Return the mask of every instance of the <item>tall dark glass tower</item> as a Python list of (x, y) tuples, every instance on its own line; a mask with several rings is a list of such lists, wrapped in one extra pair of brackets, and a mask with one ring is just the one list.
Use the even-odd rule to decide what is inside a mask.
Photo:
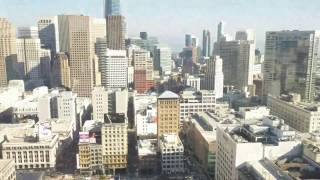
[(203, 30), (203, 40), (202, 51), (202, 55), (206, 57), (210, 57), (211, 55), (211, 35), (209, 30)]
[(105, 17), (110, 16), (122, 15), (121, 14), (121, 1), (119, 0), (105, 0), (105, 5), (104, 3), (105, 8), (104, 9), (104, 13)]

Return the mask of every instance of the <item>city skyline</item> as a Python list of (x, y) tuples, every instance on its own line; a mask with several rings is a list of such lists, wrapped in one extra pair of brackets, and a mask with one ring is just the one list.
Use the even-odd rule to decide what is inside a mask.
[[(318, 25), (308, 20), (313, 19), (320, 19), (320, 14), (316, 11), (320, 2), (316, 0), (311, 0), (307, 3), (297, 0), (284, 0), (280, 2), (275, 0), (250, 2), (246, 0), (237, 1), (233, 0), (224, 1), (220, 0), (200, 0), (202, 1), (191, 0), (187, 3), (181, 0), (169, 1), (132, 0), (123, 2), (123, 13), (127, 18), (129, 37), (138, 36), (140, 31), (147, 31), (152, 36), (157, 36), (163, 42), (167, 43), (175, 51), (179, 51), (183, 48), (184, 40), (184, 34), (195, 34), (198, 38), (202, 38), (202, 29), (209, 29), (213, 35), (213, 43), (216, 39), (216, 27), (220, 20), (227, 23), (225, 32), (233, 35), (238, 30), (250, 28), (255, 30), (257, 39), (257, 47), (264, 51), (264, 46), (265, 32), (270, 31), (286, 29), (291, 30), (297, 29), (302, 30), (311, 30), (320, 29)], [(23, 26), (35, 26), (39, 17), (44, 16), (52, 16), (62, 14), (81, 14), (89, 16), (103, 18), (103, 0), (73, 0), (66, 2), (59, 0), (50, 2), (37, 0), (2, 0), (0, 3), (0, 15), (9, 19), (16, 27)]]

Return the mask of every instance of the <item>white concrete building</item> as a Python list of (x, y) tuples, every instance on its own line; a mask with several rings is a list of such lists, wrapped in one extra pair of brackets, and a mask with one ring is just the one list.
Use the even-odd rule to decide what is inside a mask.
[(13, 80), (9, 81), (9, 84), (7, 88), (0, 88), (0, 113), (1, 113), (11, 108), (20, 100), (21, 100), (24, 92), (25, 91), (24, 86), (23, 80)]
[(109, 100), (108, 98), (109, 104), (109, 111), (114, 113), (123, 114), (127, 115), (128, 107), (128, 91), (127, 89), (123, 89), (123, 90), (118, 89), (113, 91), (109, 94)]
[(180, 121), (184, 121), (187, 118), (192, 115), (200, 112), (213, 111), (215, 110), (216, 102), (215, 95), (214, 91), (210, 91), (206, 90), (197, 91), (193, 89), (187, 89), (183, 91), (182, 91), (180, 95), (181, 98), (180, 103)]
[(54, 168), (56, 164), (56, 157), (57, 155), (59, 138), (58, 135), (54, 135), (50, 138), (41, 140), (37, 137), (38, 130), (32, 127), (28, 129), (20, 126), (11, 128), (9, 127), (1, 130), (1, 137), (4, 137), (4, 142), (2, 145), (2, 149), (3, 159), (14, 159), (15, 163), (16, 169), (47, 169)]
[(185, 86), (190, 87), (192, 87), (198, 91), (201, 89), (201, 81), (200, 77), (198, 77), (190, 75), (186, 75), (183, 81)]
[(165, 174), (185, 173), (184, 164), (184, 148), (182, 143), (178, 135), (174, 134), (164, 134), (161, 138), (159, 142), (160, 151), (161, 157), (161, 165), (162, 173)]
[(319, 104), (309, 103), (304, 103), (299, 100), (294, 100), (290, 95), (288, 96), (276, 97), (268, 96), (267, 106), (270, 108), (271, 114), (279, 117), (284, 119), (286, 123), (287, 124), (291, 127), (301, 132), (310, 132), (319, 131), (320, 127), (320, 106)]
[(137, 132), (137, 136), (156, 136), (157, 134), (157, 112), (156, 103), (153, 104), (148, 106), (146, 109), (140, 110), (137, 111), (135, 116), (136, 128)]
[(113, 50), (107, 49), (106, 54), (102, 55), (102, 59), (100, 59), (100, 67), (102, 85), (108, 89), (122, 88), (126, 88), (127, 86), (127, 81), (128, 73), (127, 75), (128, 65), (128, 59), (126, 56), (126, 51), (122, 50)]
[(264, 106), (260, 106), (258, 107), (239, 107), (239, 113), (242, 119), (243, 118), (244, 120), (261, 119), (265, 116), (269, 116), (270, 114), (270, 109)]
[(74, 126), (74, 130), (76, 130), (76, 128), (79, 122), (77, 120), (77, 116), (76, 105), (77, 95), (75, 94), (71, 91), (64, 91), (60, 93), (58, 94), (60, 95), (56, 96), (57, 107), (57, 111), (58, 115), (53, 118), (56, 118), (73, 122)]
[(16, 180), (16, 177), (15, 164), (13, 159), (9, 159), (7, 160), (1, 159), (0, 162), (0, 179), (3, 180)]
[(155, 94), (149, 94), (151, 95), (143, 94), (135, 94), (133, 99), (134, 109), (135, 124), (137, 129), (137, 136), (144, 136), (150, 134), (157, 134), (157, 124), (156, 120), (157, 116), (157, 95)]
[(238, 173), (237, 168), (245, 162), (262, 160), (262, 159), (266, 158), (270, 160), (275, 160), (283, 156), (293, 156), (301, 153), (301, 141), (296, 139), (296, 132), (289, 129), (289, 126), (285, 124), (283, 120), (273, 116), (266, 116), (259, 123), (230, 126), (222, 128), (223, 127), (217, 128), (217, 134), (218, 148), (216, 160), (216, 170), (215, 179), (220, 180), (228, 179), (237, 180), (238, 178)]
[(92, 94), (92, 98), (93, 114), (93, 120), (97, 121), (104, 122), (104, 117), (108, 112), (108, 91), (106, 91), (104, 87), (94, 87)]

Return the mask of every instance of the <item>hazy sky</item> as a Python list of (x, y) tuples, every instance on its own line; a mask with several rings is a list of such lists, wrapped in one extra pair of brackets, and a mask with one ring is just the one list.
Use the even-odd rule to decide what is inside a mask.
[[(158, 36), (161, 42), (168, 43), (173, 49), (177, 50), (181, 49), (184, 43), (184, 34), (191, 33), (199, 37), (201, 42), (202, 30), (205, 28), (211, 30), (216, 39), (216, 26), (222, 19), (226, 24), (226, 32), (232, 36), (237, 30), (251, 28), (255, 30), (257, 38), (257, 46), (263, 49), (265, 31), (289, 29), (309, 30), (320, 29), (320, 0), (122, 0), (123, 6), (123, 13), (127, 19), (129, 36), (138, 36), (139, 31), (147, 31), (150, 36)], [(103, 0), (0, 0), (0, 16), (6, 17), (17, 26), (25, 26), (36, 25), (37, 16), (50, 16), (64, 13), (67, 14), (82, 14), (97, 17), (102, 17), (102, 10)]]

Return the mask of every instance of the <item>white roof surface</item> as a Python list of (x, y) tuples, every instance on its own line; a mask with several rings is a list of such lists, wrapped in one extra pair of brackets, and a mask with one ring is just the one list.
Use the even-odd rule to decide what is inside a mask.
[(166, 91), (162, 93), (158, 98), (159, 99), (175, 99), (180, 98), (180, 96), (170, 91)]

